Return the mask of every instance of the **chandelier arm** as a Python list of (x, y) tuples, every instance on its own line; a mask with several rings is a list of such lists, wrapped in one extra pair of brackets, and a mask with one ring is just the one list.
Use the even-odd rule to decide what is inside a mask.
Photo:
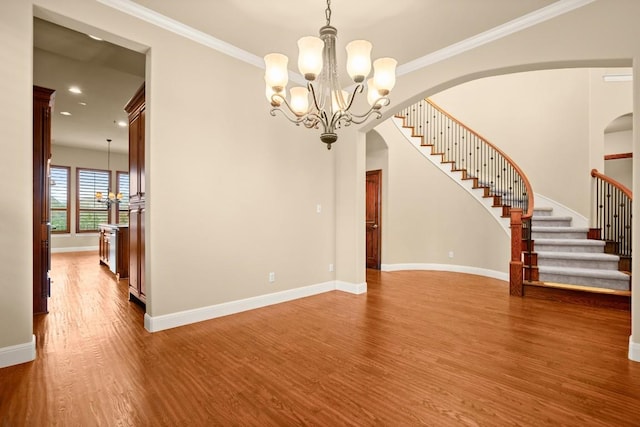
[(362, 93), (364, 89), (364, 85), (360, 83), (356, 85), (356, 86), (352, 92), (350, 98), (349, 97), (349, 102), (345, 109), (345, 111), (349, 111), (355, 99), (357, 93)]
[(283, 108), (280, 106), (276, 106), (270, 110), (270, 114), (275, 117), (277, 111), (280, 111), (285, 118), (291, 122), (297, 125), (301, 124), (310, 129), (313, 128), (317, 128), (318, 123), (324, 123), (324, 119), (315, 112), (307, 113), (303, 115), (299, 115), (295, 114), (291, 108), (289, 103), (281, 97), (277, 97), (282, 99), (287, 108)]
[(356, 115), (352, 114), (351, 116), (350, 123), (359, 124), (366, 122), (373, 114), (377, 120), (378, 119), (382, 117), (382, 113), (377, 108), (373, 107), (372, 106), (365, 114), (361, 115)]
[(297, 125), (304, 122), (305, 116), (298, 116), (294, 114), (288, 106), (287, 110), (286, 110), (278, 106), (271, 109), (270, 114), (275, 117), (276, 116), (276, 112), (279, 111), (283, 113), (281, 114), (291, 122)]
[(312, 96), (313, 104), (317, 112), (323, 111), (323, 110), (319, 104), (314, 86), (311, 82), (307, 82), (307, 87)]
[[(386, 97), (379, 97), (374, 103), (372, 107), (363, 114), (361, 114), (351, 113), (352, 116), (359, 119), (365, 118), (370, 116), (372, 111), (377, 111), (381, 110), (381, 108), (388, 106), (390, 103), (390, 99)], [(358, 123), (360, 122), (356, 122), (354, 123)]]

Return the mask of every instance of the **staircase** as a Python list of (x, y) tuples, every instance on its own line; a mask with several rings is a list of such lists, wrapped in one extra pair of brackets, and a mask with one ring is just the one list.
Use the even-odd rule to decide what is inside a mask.
[(607, 307), (629, 311), (631, 306), (630, 273), (618, 271), (620, 256), (606, 253), (610, 246), (604, 241), (587, 238), (591, 231), (586, 228), (572, 227), (572, 217), (554, 216), (552, 208), (536, 207), (533, 212), (531, 223), (531, 241), (526, 241), (524, 246), (531, 248), (533, 252), (525, 252), (525, 279), (523, 283), (521, 295), (533, 298), (545, 299), (592, 306)]
[[(553, 215), (553, 208), (535, 207), (531, 185), (521, 169), (500, 149), (441, 109), (430, 100), (425, 99), (397, 113), (398, 125), (411, 143), (444, 172), (453, 176), (459, 174), (461, 186), (479, 199), (511, 235), (511, 260), (509, 264), (510, 295), (534, 297), (630, 310), (630, 272), (619, 272), (619, 265), (630, 265), (630, 223), (620, 222), (618, 218), (631, 218), (631, 194), (627, 189), (624, 197), (598, 183), (597, 188), (603, 188), (597, 197), (599, 215), (604, 221), (597, 221), (597, 229), (573, 227), (571, 217)], [(624, 251), (618, 253), (626, 259), (626, 264), (620, 261), (620, 256), (607, 253), (613, 244)], [(622, 238), (621, 242), (614, 242), (611, 231)], [(610, 215), (613, 207), (619, 207), (624, 210)], [(596, 240), (601, 236), (608, 241)]]
[(622, 291), (630, 291), (630, 275), (622, 272), (618, 271), (620, 256), (605, 253), (605, 242), (601, 240), (595, 240), (587, 239), (588, 228), (571, 227), (572, 217), (554, 216), (552, 208), (536, 207), (533, 212), (532, 223), (532, 237), (537, 258), (539, 281), (547, 283), (556, 283)]

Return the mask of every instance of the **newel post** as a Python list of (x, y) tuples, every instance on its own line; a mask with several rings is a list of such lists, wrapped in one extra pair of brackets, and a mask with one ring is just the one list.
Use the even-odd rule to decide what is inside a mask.
[(518, 208), (511, 208), (510, 213), (511, 243), (511, 256), (509, 276), (510, 288), (510, 295), (517, 296), (523, 296), (523, 272), (522, 249), (522, 220), (523, 210)]

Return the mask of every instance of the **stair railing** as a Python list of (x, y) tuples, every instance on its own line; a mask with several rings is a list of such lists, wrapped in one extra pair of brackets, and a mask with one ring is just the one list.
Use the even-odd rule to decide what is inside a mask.
[(446, 112), (429, 99), (425, 99), (400, 111), (396, 116), (404, 119), (404, 127), (411, 127), (413, 136), (422, 138), (422, 146), (431, 146), (432, 154), (442, 155), (442, 163), (450, 163), (452, 171), (461, 171), (464, 179), (475, 179), (474, 187), (485, 188), (486, 196), (494, 196), (494, 205), (503, 205), (503, 216), (511, 217), (512, 243), (512, 253), (510, 267), (511, 295), (522, 295), (523, 264), (522, 259), (523, 250), (531, 249), (530, 238), (531, 219), (534, 205), (534, 195), (530, 182), (516, 163), (497, 147)]
[(590, 237), (604, 240), (607, 244), (604, 249), (621, 257), (620, 270), (631, 271), (632, 241), (632, 192), (627, 187), (615, 180), (593, 169), (590, 174), (593, 178), (592, 193), (593, 209), (592, 221), (594, 226), (590, 231)]

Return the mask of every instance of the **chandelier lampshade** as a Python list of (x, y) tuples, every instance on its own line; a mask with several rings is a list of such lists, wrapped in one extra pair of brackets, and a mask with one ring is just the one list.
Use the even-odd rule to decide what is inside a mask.
[[(396, 60), (391, 58), (381, 58), (373, 62), (374, 77), (367, 79), (371, 72), (372, 64), (371, 58), (372, 44), (365, 40), (355, 40), (346, 45), (347, 57), (346, 71), (355, 85), (351, 86), (346, 90), (340, 86), (336, 56), (337, 29), (331, 25), (331, 0), (327, 0), (326, 14), (326, 25), (320, 28), (319, 37), (311, 36), (302, 37), (298, 41), (299, 54), (298, 59), (298, 69), (307, 82), (306, 87), (291, 87), (287, 100), (288, 68), (288, 57), (279, 53), (272, 53), (265, 56), (265, 94), (272, 107), (271, 113), (274, 117), (279, 110), (289, 120), (297, 125), (301, 124), (310, 129), (322, 129), (320, 140), (327, 144), (328, 150), (337, 140), (336, 128), (363, 123), (371, 117), (381, 118), (380, 109), (390, 104), (388, 96), (395, 84), (395, 76)], [(354, 113), (351, 109), (358, 94), (367, 89), (366, 96), (370, 109), (361, 114)]]

